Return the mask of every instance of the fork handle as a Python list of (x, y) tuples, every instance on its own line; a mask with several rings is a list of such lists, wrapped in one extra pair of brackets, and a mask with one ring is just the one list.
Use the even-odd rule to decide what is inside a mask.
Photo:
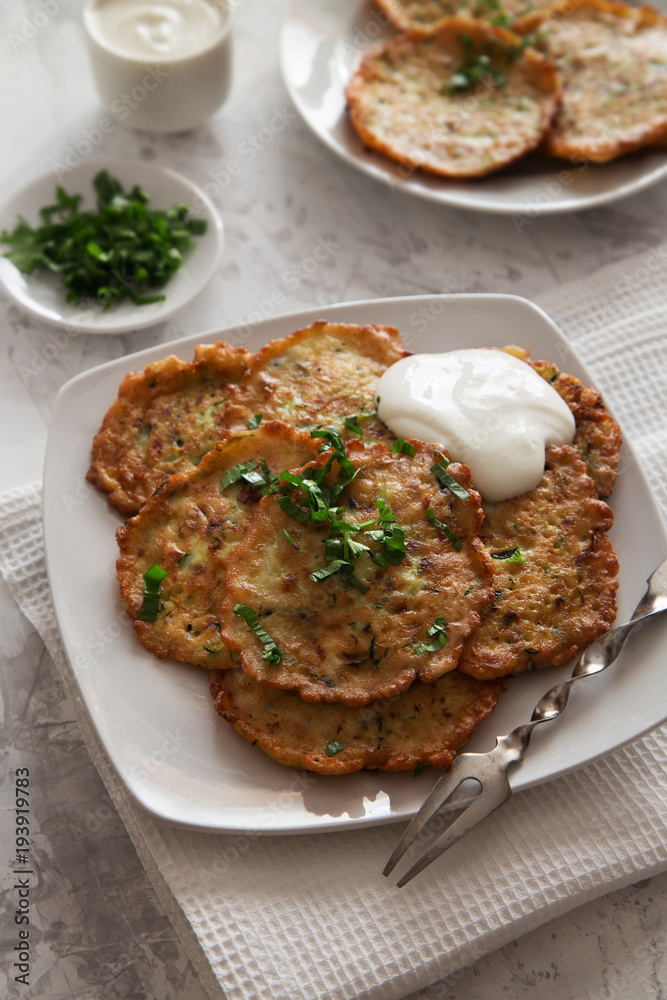
[(512, 763), (522, 760), (525, 751), (528, 746), (534, 729), (542, 723), (554, 720), (563, 712), (568, 702), (571, 688), (577, 681), (601, 672), (611, 665), (618, 657), (630, 633), (638, 626), (651, 617), (667, 609), (661, 606), (620, 625), (612, 629), (597, 640), (580, 655), (570, 678), (552, 687), (540, 700), (534, 710), (530, 721), (517, 727), (505, 736), (498, 739), (498, 746), (512, 753)]

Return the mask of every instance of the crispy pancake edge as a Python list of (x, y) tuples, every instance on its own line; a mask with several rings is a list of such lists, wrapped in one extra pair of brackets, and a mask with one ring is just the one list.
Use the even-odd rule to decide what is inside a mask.
[[(468, 641), (458, 664), (460, 671), (482, 679), (563, 664), (607, 631), (615, 619), (618, 562), (607, 533), (613, 522), (612, 510), (597, 496), (593, 482), (576, 450), (570, 446), (552, 446), (547, 449), (547, 468), (542, 481), (536, 489), (519, 497), (484, 507), (490, 519), (498, 518), (509, 526), (500, 533), (491, 526), (489, 535), (482, 529), (482, 538), (491, 552), (507, 551), (517, 544), (526, 558), (526, 564), (514, 567), (504, 561), (494, 561), (494, 581), (497, 595), (495, 603), (483, 611), (481, 625)], [(587, 545), (573, 561), (567, 561), (567, 593), (558, 595), (553, 608), (542, 606), (551, 596), (550, 580), (553, 560), (558, 565), (557, 550), (576, 543), (576, 538), (565, 537), (566, 522), (548, 553), (539, 549), (554, 532), (548, 518), (558, 506), (557, 497), (547, 507), (538, 494), (558, 491), (558, 479), (568, 475), (577, 483), (568, 482), (566, 503), (577, 499), (578, 517), (591, 523), (585, 526)], [(528, 645), (531, 635), (538, 632), (537, 645)], [(578, 581), (577, 573), (586, 574), (590, 579)], [(586, 608), (586, 615), (576, 614), (579, 607)], [(555, 579), (560, 582), (566, 575), (559, 572)], [(497, 638), (502, 635), (505, 642), (501, 645)], [(545, 558), (535, 560), (536, 554)]]
[(108, 502), (126, 516), (136, 515), (141, 505), (169, 475), (148, 466), (136, 447), (135, 440), (144, 415), (151, 405), (161, 396), (175, 392), (192, 378), (212, 367), (218, 367), (222, 376), (230, 385), (241, 377), (251, 356), (244, 348), (235, 348), (220, 341), (212, 345), (200, 345), (195, 348), (193, 361), (185, 361), (173, 355), (148, 365), (144, 370), (127, 373), (121, 383), (116, 400), (111, 404), (93, 441), (92, 448), (92, 463), (86, 475), (87, 480), (108, 495)]
[[(210, 687), (216, 710), (242, 737), (281, 764), (328, 775), (349, 773), (363, 768), (395, 771), (411, 769), (420, 764), (446, 769), (453, 762), (455, 753), (470, 737), (479, 724), (495, 707), (505, 688), (506, 680), (477, 681), (454, 670), (429, 685), (418, 680), (405, 692), (393, 698), (382, 699), (362, 708), (322, 703), (303, 703), (295, 691), (277, 691), (262, 687), (240, 670), (210, 672)], [(458, 709), (454, 726), (449, 731), (451, 702), (441, 714), (441, 736), (430, 743), (411, 744), (404, 738), (391, 740), (389, 726), (393, 724), (391, 713), (405, 711), (404, 706), (413, 706), (417, 700), (427, 703), (453, 689), (465, 690), (471, 694), (466, 706)], [(365, 741), (357, 739), (352, 746), (347, 741), (339, 751), (329, 756), (325, 752), (337, 719), (340, 727), (337, 735), (347, 740), (341, 732), (346, 725), (357, 725), (363, 731), (372, 726), (375, 735)], [(244, 710), (235, 697), (239, 683), (256, 703), (256, 711), (264, 726), (257, 726), (252, 719), (252, 712)], [(309, 721), (306, 727), (309, 740), (302, 743), (289, 713), (305, 711)], [(310, 720), (320, 715), (328, 731), (322, 734)], [(287, 735), (279, 728), (288, 724)]]
[[(225, 536), (230, 530), (235, 533), (244, 532), (252, 518), (260, 496), (245, 487), (245, 500), (237, 502), (221, 494), (199, 494), (197, 487), (213, 476), (216, 480), (236, 464), (267, 454), (271, 470), (280, 474), (286, 467), (293, 468), (316, 456), (318, 441), (280, 421), (266, 421), (256, 430), (243, 432), (223, 440), (194, 468), (172, 476), (146, 501), (137, 514), (118, 529), (116, 535), (119, 552), (116, 569), (121, 598), (133, 623), (135, 635), (145, 648), (161, 659), (175, 659), (209, 669), (239, 665), (220, 641), (219, 627), (220, 609), (224, 595), (224, 578), (229, 554)], [(188, 592), (186, 570), (181, 571), (173, 543), (163, 539), (158, 547), (153, 539), (171, 528), (170, 515), (178, 500), (187, 501), (188, 508), (183, 516), (187, 521), (192, 513), (206, 520), (198, 542), (205, 546), (210, 566), (197, 576)], [(162, 597), (170, 602), (170, 614), (153, 622), (139, 620), (143, 601), (143, 574), (155, 561), (169, 572), (162, 584)], [(172, 597), (173, 587), (185, 587), (185, 603)], [(239, 524), (228, 524), (230, 509), (239, 516)], [(188, 594), (198, 598), (194, 603), (187, 601)], [(220, 499), (220, 511), (215, 510), (218, 495)], [(286, 457), (278, 459), (281, 449)], [(212, 646), (222, 647), (216, 653)]]

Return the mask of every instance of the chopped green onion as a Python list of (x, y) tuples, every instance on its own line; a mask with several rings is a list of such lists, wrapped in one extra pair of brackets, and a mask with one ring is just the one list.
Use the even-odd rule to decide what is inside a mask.
[(255, 611), (247, 605), (238, 604), (233, 607), (234, 614), (244, 619), (251, 630), (255, 633), (262, 643), (263, 647), (263, 659), (273, 665), (279, 663), (282, 658), (282, 653), (277, 647), (274, 641), (269, 634), (261, 625), (258, 621)]
[(257, 429), (261, 423), (263, 418), (263, 413), (258, 413), (251, 417), (248, 421), (248, 429), (251, 430)]
[(325, 749), (327, 756), (331, 757), (343, 750), (344, 746), (340, 742), (333, 738), (327, 745)]
[(139, 617), (140, 621), (156, 621), (159, 609), (161, 589), (161, 582), (168, 573), (159, 564), (155, 563), (152, 567), (143, 574), (144, 588), (144, 596), (142, 606)]
[(461, 551), (461, 543), (452, 530), (444, 523), (439, 520), (435, 515), (433, 508), (429, 507), (427, 511), (427, 518), (430, 523), (443, 532), (452, 543), (457, 551)]
[(297, 545), (293, 538), (290, 534), (286, 529), (283, 529), (283, 534), (289, 544), (296, 548), (298, 546)]
[(496, 553), (491, 553), (491, 558), (497, 560), (506, 562), (509, 564), (524, 564), (527, 560), (518, 547), (513, 548)]
[(401, 438), (398, 438), (391, 449), (392, 453), (402, 453), (407, 455), (410, 457), (414, 457), (415, 450), (413, 445)]
[(447, 627), (447, 623), (442, 616), (438, 616), (433, 624), (427, 631), (427, 637), (436, 636), (431, 643), (422, 643), (416, 646), (414, 650), (416, 655), (421, 655), (426, 652), (435, 652), (441, 648), (446, 644), (448, 636)]

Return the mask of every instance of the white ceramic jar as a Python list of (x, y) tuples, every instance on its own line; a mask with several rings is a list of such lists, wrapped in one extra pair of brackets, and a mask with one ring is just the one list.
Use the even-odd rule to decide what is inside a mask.
[(196, 127), (212, 116), (225, 101), (230, 88), (232, 63), (231, 8), (233, 0), (85, 0), (84, 21), (95, 79), (104, 104), (112, 115), (132, 127), (161, 133), (182, 131)]

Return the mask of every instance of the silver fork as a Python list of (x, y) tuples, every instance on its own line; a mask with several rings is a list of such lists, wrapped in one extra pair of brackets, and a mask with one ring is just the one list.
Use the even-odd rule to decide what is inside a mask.
[[(521, 761), (529, 744), (533, 729), (540, 724), (557, 718), (566, 707), (572, 685), (578, 680), (601, 672), (617, 659), (630, 633), (648, 618), (667, 610), (667, 558), (648, 579), (648, 588), (629, 621), (612, 629), (592, 644), (581, 654), (569, 679), (554, 686), (539, 701), (529, 722), (519, 726), (506, 735), (498, 738), (496, 747), (492, 751), (482, 754), (469, 753), (457, 756), (450, 771), (439, 780), (406, 830), (382, 872), (387, 877), (408, 849), (413, 844), (460, 785), (470, 778), (482, 787), (476, 797), (434, 842), (397, 883), (399, 887), (403, 886), (509, 799), (512, 793), (508, 776), (510, 766)], [(427, 829), (424, 839), (429, 839)]]

